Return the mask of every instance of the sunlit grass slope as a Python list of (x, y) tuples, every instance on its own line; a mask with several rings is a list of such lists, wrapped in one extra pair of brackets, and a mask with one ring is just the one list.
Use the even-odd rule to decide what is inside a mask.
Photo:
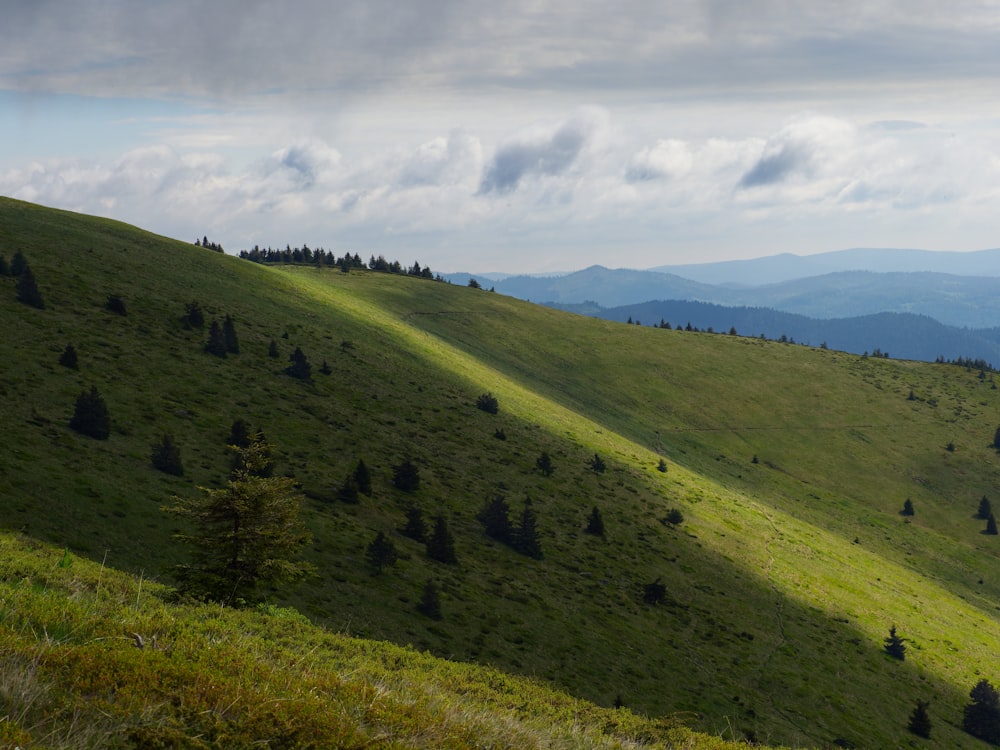
[(512, 677), (497, 670), (449, 662), (383, 642), (360, 640), (318, 629), (296, 611), (267, 606), (251, 611), (165, 603), (166, 587), (117, 572), (51, 547), (0, 533), (0, 740), (3, 747), (40, 748), (471, 748), (677, 748), (719, 750), (737, 747), (714, 737), (698, 736), (671, 721), (645, 719), (625, 709), (600, 708), (523, 678)]
[[(320, 575), (293, 591), (274, 592), (272, 599), (336, 630), (383, 639), (534, 676), (606, 706), (616, 700), (650, 715), (678, 715), (714, 734), (801, 746), (889, 747), (909, 742), (906, 721), (917, 699), (931, 701), (932, 747), (976, 747), (957, 727), (968, 690), (981, 675), (990, 678), (998, 648), (999, 543), (974, 516), (981, 496), (996, 493), (1000, 461), (990, 445), (1000, 414), (991, 378), (957, 368), (860, 357), (753, 339), (636, 327), (568, 315), (484, 291), (389, 275), (299, 268), (265, 268), (108, 222), (0, 199), (0, 254), (23, 250), (40, 284), (45, 311), (15, 303), (12, 279), (0, 280), (5, 448), (0, 461), (0, 513), (6, 526), (169, 584), (169, 566), (185, 558), (161, 505), (226, 479), (228, 428), (237, 417), (263, 428), (280, 453), (278, 470), (295, 476), (310, 497), (305, 516), (316, 540), (307, 553)], [(543, 560), (528, 559), (485, 537), (476, 513), (495, 494), (504, 494), (516, 515), (530, 497), (542, 531)], [(446, 517), (457, 540), (458, 566), (428, 561), (420, 544), (398, 534), (409, 502)], [(235, 317), (242, 353), (221, 361), (202, 352), (207, 332), (186, 330), (179, 322), (186, 303), (197, 299), (210, 318)], [(66, 428), (75, 396), (93, 383), (106, 396), (115, 426), (107, 442), (83, 438)], [(336, 502), (336, 489), (361, 457), (375, 472), (374, 495), (355, 506)], [(171, 478), (150, 467), (150, 448), (167, 431), (181, 446), (186, 476)], [(376, 576), (364, 563), (364, 548), (379, 530), (390, 535), (401, 555), (397, 565)], [(391, 486), (391, 467), (406, 457), (420, 466), (421, 489), (410, 496)], [(442, 585), (442, 621), (427, 620), (415, 611), (426, 581)], [(281, 373), (296, 345), (310, 357), (315, 373), (310, 385)], [(906, 662), (886, 659), (880, 644), (893, 623), (909, 641)], [(642, 603), (642, 586), (659, 578), (667, 585), (668, 601), (654, 607)], [(582, 531), (595, 505), (608, 528), (604, 539)], [(501, 413), (492, 416), (474, 408), (477, 394), (496, 393)], [(78, 373), (56, 363), (68, 342), (80, 352)], [(533, 468), (541, 451), (551, 454), (556, 470), (547, 478)], [(108, 293), (125, 299), (125, 318), (102, 309)], [(607, 461), (608, 472), (595, 475), (586, 465), (595, 452)], [(662, 522), (670, 508), (686, 518), (676, 528)], [(912, 519), (898, 514), (906, 497), (916, 506)], [(280, 343), (281, 359), (267, 357), (270, 340)]]

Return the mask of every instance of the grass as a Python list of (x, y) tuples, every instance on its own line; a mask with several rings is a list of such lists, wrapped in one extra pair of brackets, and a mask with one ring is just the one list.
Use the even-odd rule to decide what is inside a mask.
[(80, 560), (53, 548), (7, 534), (0, 535), (0, 645), (0, 694), (5, 713), (0, 722), (0, 741), (6, 746), (59, 748), (128, 747), (451, 748), (687, 748), (691, 750), (724, 750), (735, 745), (695, 734), (670, 720), (649, 720), (624, 709), (602, 709), (536, 683), (488, 669), (449, 662), (383, 642), (359, 640), (317, 628), (295, 611), (271, 606), (248, 611), (167, 602), (167, 588)]
[[(47, 304), (42, 312), (14, 302), (12, 279), (0, 279), (5, 451), (0, 457), (0, 522), (13, 531), (169, 585), (169, 567), (186, 553), (172, 541), (176, 521), (159, 510), (173, 497), (222, 483), (227, 471), (226, 437), (236, 417), (263, 428), (280, 452), (278, 470), (295, 477), (309, 496), (304, 515), (316, 541), (307, 554), (321, 575), (292, 591), (272, 592), (273, 605), (294, 608), (330, 631), (397, 644), (531, 678), (607, 707), (617, 699), (648, 716), (683, 716), (689, 725), (716, 736), (818, 748), (842, 739), (860, 746), (893, 746), (909, 741), (905, 723), (917, 699), (931, 700), (932, 746), (977, 747), (957, 726), (967, 694), (999, 648), (997, 543), (973, 517), (981, 496), (996, 491), (1000, 461), (991, 446), (1000, 402), (991, 380), (960, 368), (870, 358), (740, 337), (644, 328), (573, 316), (486, 292), (399, 276), (302, 268), (265, 268), (102, 220), (0, 199), (0, 254), (24, 250)], [(529, 496), (539, 517), (544, 560), (529, 560), (485, 536), (475, 514), (497, 492), (517, 511)], [(429, 516), (444, 512), (456, 537), (459, 565), (445, 566), (427, 560), (422, 546), (398, 534), (411, 501)], [(242, 353), (221, 361), (201, 351), (208, 332), (185, 330), (179, 319), (191, 300), (199, 300), (209, 320), (234, 315)], [(76, 394), (94, 383), (106, 397), (115, 424), (109, 441), (84, 439), (66, 428)], [(330, 500), (360, 457), (373, 469), (375, 492), (355, 507)], [(186, 476), (177, 479), (151, 469), (150, 450), (166, 431), (181, 447)], [(364, 548), (379, 530), (391, 537), (401, 555), (397, 565), (376, 576), (364, 563)], [(406, 457), (421, 467), (421, 490), (410, 496), (391, 487), (391, 467)], [(426, 581), (440, 583), (444, 618), (438, 623), (415, 613)], [(297, 345), (313, 362), (313, 383), (301, 383), (281, 373)], [(893, 623), (909, 641), (904, 663), (885, 659), (880, 644)], [(668, 600), (656, 608), (641, 603), (642, 586), (658, 578), (667, 584)], [(582, 532), (595, 505), (605, 518), (605, 540)], [(500, 400), (497, 416), (475, 409), (476, 397), (489, 390)], [(102, 309), (108, 293), (122, 296), (130, 314), (118, 317)], [(79, 351), (79, 372), (56, 363), (67, 342)], [(551, 454), (556, 471), (545, 478), (533, 468), (542, 450)], [(586, 468), (595, 451), (609, 466), (600, 476)], [(662, 522), (671, 507), (686, 519), (676, 528)], [(909, 520), (898, 513), (908, 497), (917, 511)], [(280, 342), (281, 360), (266, 356), (270, 340)], [(325, 359), (332, 375), (316, 372)]]

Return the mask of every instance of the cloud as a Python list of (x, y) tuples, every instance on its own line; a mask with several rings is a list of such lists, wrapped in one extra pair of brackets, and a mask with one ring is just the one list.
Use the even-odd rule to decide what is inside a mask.
[(480, 185), (480, 194), (495, 192), (502, 194), (515, 190), (524, 178), (535, 176), (555, 176), (565, 172), (571, 168), (601, 125), (605, 115), (597, 110), (589, 109), (581, 111), (563, 122), (538, 124), (520, 131), (502, 142), (498, 147)]
[(767, 141), (758, 160), (739, 180), (738, 188), (745, 189), (774, 185), (795, 178), (807, 179), (819, 170), (829, 170), (841, 161), (843, 156), (854, 147), (854, 128), (844, 121), (826, 117), (809, 117), (796, 120)]

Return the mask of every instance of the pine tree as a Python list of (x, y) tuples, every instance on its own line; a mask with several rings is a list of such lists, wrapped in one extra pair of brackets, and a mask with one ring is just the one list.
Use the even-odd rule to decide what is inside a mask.
[(411, 460), (407, 459), (400, 464), (393, 467), (393, 483), (396, 488), (408, 492), (416, 492), (419, 488), (420, 484), (419, 469)]
[(225, 317), (222, 328), (225, 347), (226, 352), (232, 354), (238, 354), (240, 350), (239, 343), (235, 328), (235, 324), (231, 316), (228, 313)]
[(536, 466), (544, 476), (551, 476), (554, 470), (551, 459), (547, 451), (543, 451), (536, 462)]
[(332, 374), (332, 369), (329, 365), (326, 359), (324, 359), (320, 368), (320, 372), (325, 375), (329, 375)]
[(993, 744), (1000, 744), (1000, 696), (988, 680), (982, 678), (970, 691), (971, 702), (964, 707), (962, 729), (972, 735)]
[(604, 537), (605, 529), (603, 519), (599, 509), (595, 506), (593, 508), (589, 517), (587, 526), (585, 529), (586, 533)]
[(153, 446), (151, 454), (151, 461), (154, 467), (160, 471), (177, 476), (183, 476), (183, 468), (179, 448), (174, 442), (172, 436), (168, 434), (164, 434), (160, 442)]
[(998, 533), (997, 523), (994, 514), (991, 512), (988, 518), (985, 530), (985, 534), (990, 535), (997, 535)]
[(402, 534), (419, 542), (426, 542), (426, 525), (420, 508), (414, 504), (407, 506), (406, 515), (406, 522), (404, 526), (401, 530)]
[(9, 269), (9, 274), (14, 277), (19, 277), (24, 272), (27, 267), (27, 261), (21, 250), (17, 250), (12, 259)]
[(498, 495), (491, 500), (486, 502), (478, 515), (478, 519), (482, 522), (486, 534), (492, 538), (506, 544), (510, 543), (512, 539), (512, 527), (509, 515), (509, 507), (503, 495)]
[(603, 474), (606, 470), (606, 464), (596, 452), (593, 457), (588, 462), (589, 468), (596, 474)]
[(194, 328), (201, 329), (204, 325), (204, 315), (197, 301), (192, 301), (185, 306), (185, 314), (182, 319), (186, 328)]
[(311, 537), (299, 518), (304, 498), (295, 488), (294, 479), (287, 477), (260, 477), (270, 459), (270, 446), (256, 437), (248, 448), (236, 449), (239, 467), (224, 489), (202, 490), (202, 496), (194, 498), (174, 497), (174, 506), (164, 509), (192, 521), (192, 533), (178, 534), (176, 538), (193, 549), (194, 563), (177, 567), (177, 575), (183, 589), (189, 593), (232, 605), (258, 599), (261, 589), (300, 579), (313, 572), (312, 566), (296, 559)]
[(442, 615), (440, 603), (440, 594), (438, 585), (434, 581), (428, 580), (424, 587), (421, 599), (417, 607), (418, 612), (432, 619), (437, 620), (442, 619)]
[(909, 516), (913, 516), (915, 513), (913, 503), (908, 497), (904, 502), (903, 508), (900, 515)]
[(932, 725), (928, 714), (929, 702), (923, 701), (918, 699), (915, 707), (909, 719), (908, 728), (910, 732), (926, 739), (930, 739)]
[(226, 358), (227, 352), (225, 338), (222, 329), (217, 321), (214, 319), (210, 326), (208, 340), (205, 345), (205, 352), (221, 358)]
[(110, 415), (107, 405), (95, 386), (91, 386), (90, 391), (81, 392), (76, 401), (73, 415), (69, 423), (70, 428), (80, 433), (96, 439), (106, 440), (110, 435)]
[(245, 420), (238, 418), (232, 423), (229, 437), (227, 441), (227, 445), (242, 448), (250, 447), (252, 437), (249, 425)]
[(298, 379), (307, 381), (311, 379), (311, 366), (306, 356), (298, 346), (289, 357), (290, 364), (285, 370), (286, 374)]
[(68, 344), (60, 356), (59, 360), (59, 364), (70, 369), (74, 370), (78, 369), (78, 358), (77, 353), (72, 344)]
[(347, 504), (359, 504), (359, 490), (356, 482), (352, 476), (348, 476), (339, 488), (338, 495), (338, 499)]
[(519, 524), (514, 533), (514, 547), (520, 553), (535, 559), (541, 559), (543, 555), (537, 528), (537, 517), (533, 509), (531, 501), (529, 497), (525, 502)]
[(369, 563), (375, 570), (377, 574), (381, 574), (385, 567), (395, 565), (398, 557), (395, 547), (392, 541), (386, 537), (382, 531), (379, 531), (376, 536), (369, 544), (366, 549), (366, 558)]
[(655, 605), (662, 603), (666, 598), (666, 587), (659, 577), (654, 581), (643, 586), (643, 601), (648, 604)]
[(105, 304), (105, 309), (116, 314), (123, 316), (127, 316), (127, 310), (123, 299), (117, 295), (108, 295)]
[(16, 300), (38, 309), (44, 309), (45, 305), (38, 287), (33, 273), (29, 267), (25, 265), (23, 270), (18, 276), (16, 284)]
[(273, 339), (269, 342), (268, 357), (276, 359), (280, 357), (280, 354), (277, 342)]
[(977, 517), (984, 520), (988, 518), (992, 513), (991, 504), (987, 496), (984, 494), (980, 501), (977, 514)]
[(657, 470), (662, 473), (666, 473), (668, 469), (667, 463), (664, 458), (660, 458), (657, 466)]
[(895, 624), (890, 629), (888, 637), (884, 639), (884, 648), (887, 653), (894, 658), (903, 661), (905, 658), (906, 645), (905, 647), (904, 639), (898, 636)]
[(358, 491), (368, 497), (372, 496), (372, 486), (371, 473), (363, 459), (359, 459), (358, 463), (354, 471), (353, 477), (357, 485)]
[(447, 526), (446, 520), (443, 515), (438, 515), (435, 520), (434, 528), (426, 544), (426, 553), (431, 559), (448, 564), (453, 564), (457, 562), (457, 558), (454, 546), (454, 540)]
[(993, 443), (993, 447), (1000, 451), (1000, 427), (998, 427), (995, 433)]

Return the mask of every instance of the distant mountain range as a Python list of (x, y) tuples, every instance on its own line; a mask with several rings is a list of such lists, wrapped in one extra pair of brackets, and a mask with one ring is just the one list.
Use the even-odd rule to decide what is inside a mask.
[[(481, 285), (503, 294), (585, 314), (624, 321), (630, 317), (651, 324), (664, 320), (703, 329), (746, 332), (776, 338), (785, 335), (794, 340), (859, 353), (877, 348), (902, 358), (923, 360), (969, 358), (1000, 362), (1000, 248), (966, 253), (892, 249), (854, 249), (808, 256), (786, 254), (744, 261), (665, 266), (647, 270), (612, 269), (596, 266), (559, 276), (474, 276)], [(447, 278), (454, 283), (468, 284), (470, 274), (452, 274)]]

